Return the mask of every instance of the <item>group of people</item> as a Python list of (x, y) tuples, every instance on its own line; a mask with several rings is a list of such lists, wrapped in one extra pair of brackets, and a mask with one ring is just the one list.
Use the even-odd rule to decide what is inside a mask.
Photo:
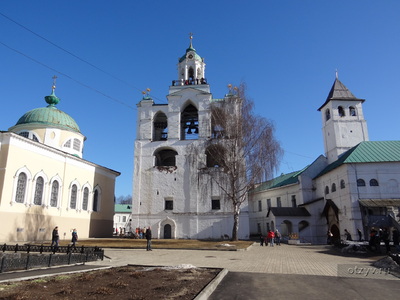
[[(381, 242), (383, 242), (385, 246), (386, 253), (389, 253), (391, 249), (390, 246), (390, 232), (388, 228), (379, 228), (377, 229), (373, 227), (370, 231), (370, 235), (369, 244), (370, 248), (372, 251), (381, 252)], [(395, 227), (392, 232), (392, 237), (393, 245), (398, 253), (399, 251), (400, 253), (400, 246), (399, 244), (400, 240), (399, 231)]]
[[(58, 226), (57, 226), (53, 229), (52, 233), (52, 237), (51, 248), (53, 252), (56, 252), (58, 250), (59, 244), (59, 237)], [(72, 231), (71, 243), (70, 245), (76, 249), (76, 242), (78, 241), (78, 237), (77, 230), (74, 228)]]
[(264, 235), (260, 234), (260, 246), (268, 246), (268, 243), (272, 248), (274, 245), (275, 244), (279, 246), (281, 245), (281, 233), (277, 230), (275, 230), (275, 232), (271, 230), (269, 230), (267, 234), (268, 235), (262, 236)]
[[(391, 247), (390, 242), (393, 241), (393, 245), (397, 252), (400, 252), (400, 247), (399, 243), (400, 239), (398, 228), (394, 228), (391, 233), (389, 228), (376, 228), (372, 227), (370, 231), (368, 243), (369, 243), (369, 247), (371, 251), (381, 252), (381, 243), (384, 242), (386, 254), (391, 251)], [(344, 231), (345, 241), (353, 241), (353, 238), (350, 232), (346, 228)], [(328, 229), (327, 236), (327, 243), (330, 244), (334, 243), (334, 238), (332, 233)], [(364, 242), (362, 231), (359, 229), (357, 229), (358, 242)], [(336, 239), (339, 241), (340, 238)]]

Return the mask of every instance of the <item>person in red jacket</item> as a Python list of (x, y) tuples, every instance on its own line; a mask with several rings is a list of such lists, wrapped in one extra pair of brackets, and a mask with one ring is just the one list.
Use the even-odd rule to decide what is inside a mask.
[(268, 239), (270, 242), (270, 246), (273, 247), (274, 245), (274, 240), (275, 236), (274, 232), (270, 230), (268, 233)]

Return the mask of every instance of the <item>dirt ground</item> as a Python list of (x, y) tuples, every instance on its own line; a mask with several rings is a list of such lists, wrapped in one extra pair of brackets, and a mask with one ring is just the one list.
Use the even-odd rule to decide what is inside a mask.
[(135, 300), (162, 299), (193, 299), (209, 282), (213, 280), (220, 270), (216, 269), (197, 268), (192, 266), (182, 266), (178, 268), (130, 266), (67, 275), (63, 275), (4, 284), (0, 284), (0, 299), (18, 300), (31, 299), (101, 299), (124, 299)]

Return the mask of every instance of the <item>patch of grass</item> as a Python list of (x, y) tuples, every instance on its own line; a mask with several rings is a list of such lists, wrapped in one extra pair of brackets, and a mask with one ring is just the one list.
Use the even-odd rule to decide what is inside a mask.
[[(238, 241), (216, 240), (202, 240), (180, 239), (152, 239), (152, 245), (153, 249), (182, 249), (205, 250), (229, 250), (244, 249), (253, 244), (253, 241)], [(77, 248), (83, 246), (88, 247), (113, 248), (138, 249), (146, 249), (146, 239), (113, 238), (97, 238), (95, 239), (90, 239), (80, 240)], [(66, 246), (69, 244), (69, 240), (63, 240), (59, 242), (61, 246)], [(44, 245), (50, 245), (50, 241), (49, 243), (44, 243)], [(230, 246), (223, 246), (228, 245)]]
[(37, 279), (35, 279), (30, 282), (34, 283), (43, 283), (48, 282), (48, 280), (41, 278)]

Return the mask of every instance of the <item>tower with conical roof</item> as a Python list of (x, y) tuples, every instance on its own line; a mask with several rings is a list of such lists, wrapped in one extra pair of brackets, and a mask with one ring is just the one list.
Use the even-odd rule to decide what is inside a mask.
[(366, 100), (355, 97), (345, 85), (336, 77), (331, 89), (325, 102), (318, 110), (321, 111), (322, 119), (325, 154), (329, 163), (336, 161), (340, 155), (361, 142), (369, 140), (368, 135), (367, 124), (363, 114), (362, 103)]

